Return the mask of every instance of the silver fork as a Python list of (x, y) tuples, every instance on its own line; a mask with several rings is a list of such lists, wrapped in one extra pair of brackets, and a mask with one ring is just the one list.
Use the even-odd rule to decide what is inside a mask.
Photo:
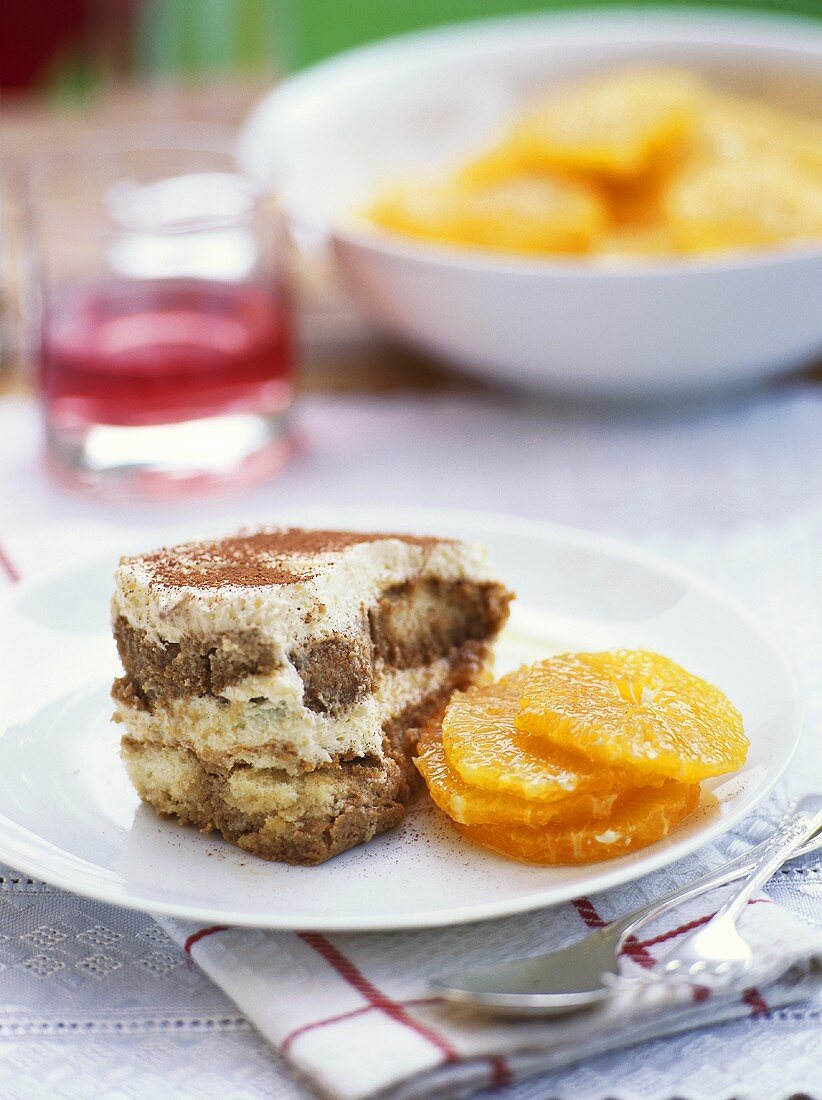
[(789, 810), (767, 844), (749, 877), (706, 925), (680, 940), (650, 971), (651, 977), (694, 983), (714, 988), (734, 982), (753, 966), (753, 955), (750, 947), (737, 930), (736, 921), (751, 897), (772, 875), (808, 835), (809, 831), (822, 826), (822, 795), (814, 794), (803, 798)]
[[(448, 1000), (499, 1013), (520, 1016), (542, 1016), (573, 1012), (607, 998), (618, 980), (620, 952), (626, 941), (648, 923), (669, 910), (710, 890), (738, 880), (749, 874), (771, 847), (770, 838), (725, 864), (679, 887), (568, 946), (546, 954), (480, 967), (472, 966), (447, 973), (432, 981), (433, 988)], [(821, 829), (808, 833), (805, 843), (791, 852), (788, 860), (817, 851), (822, 845)]]

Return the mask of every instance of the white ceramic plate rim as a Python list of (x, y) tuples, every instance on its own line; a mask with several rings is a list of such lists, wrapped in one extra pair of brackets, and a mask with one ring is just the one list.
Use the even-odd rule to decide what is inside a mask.
[[(581, 894), (594, 894), (642, 877), (700, 849), (731, 829), (768, 795), (791, 762), (801, 739), (804, 707), (798, 677), (791, 662), (773, 642), (770, 634), (745, 607), (712, 583), (654, 553), (620, 540), (549, 522), (480, 511), (423, 509), (350, 509), (317, 507), (285, 510), (276, 520), (283, 523), (346, 524), (354, 530), (377, 526), (387, 529), (394, 523), (431, 530), (448, 523), (476, 531), (516, 531), (522, 535), (604, 554), (672, 578), (716, 602), (741, 620), (768, 650), (789, 684), (793, 721), (786, 727), (782, 753), (754, 795), (741, 796), (730, 809), (689, 837), (650, 847), (641, 862), (626, 863), (621, 860), (591, 865), (595, 873), (591, 889), (579, 881), (552, 885), (522, 897), (420, 913), (413, 916), (368, 919), (368, 915), (342, 922), (329, 915), (310, 924), (317, 931), (380, 931), (436, 927), (475, 922), (554, 906)], [(83, 880), (53, 867), (53, 845), (0, 813), (0, 859), (21, 872), (81, 896), (135, 910), (158, 913), (183, 919), (245, 927), (294, 930), (294, 921), (276, 914), (262, 920), (259, 914), (244, 914), (233, 909), (159, 901), (127, 892), (129, 884), (97, 883), (93, 876)], [(74, 562), (70, 567), (41, 573), (5, 592), (0, 605), (12, 604), (42, 586), (102, 560), (99, 555)]]
[[(579, 29), (580, 36), (607, 45), (610, 33), (634, 24), (648, 36), (673, 42), (682, 38), (695, 44), (716, 45), (718, 33), (722, 43), (743, 49), (748, 45), (776, 44), (805, 57), (816, 57), (822, 66), (822, 27), (815, 20), (763, 12), (725, 12), (703, 6), (678, 11), (644, 6), (640, 17), (634, 8), (616, 8), (598, 12), (600, 24), (592, 23), (592, 11), (546, 13), (484, 19), (403, 34), (356, 48), (315, 64), (287, 80), (263, 97), (248, 119), (238, 142), (238, 156), (251, 176), (259, 178), (256, 131), (263, 115), (276, 113), (324, 91), (332, 92), (335, 83), (362, 65), (398, 58), (419, 49), (434, 48), (458, 39), (480, 41), (496, 35), (550, 26), (562, 30)], [(422, 245), (390, 232), (358, 224), (356, 218), (344, 216), (324, 227), (337, 242), (380, 251), (405, 260), (465, 270), (547, 275), (556, 278), (675, 278), (721, 271), (778, 266), (799, 260), (818, 260), (822, 255), (822, 246), (811, 242), (764, 250), (739, 251), (715, 258), (636, 260), (622, 264), (582, 264), (577, 261), (501, 255), (470, 248), (453, 248), (433, 242)], [(283, 205), (295, 224), (303, 220), (298, 202)]]

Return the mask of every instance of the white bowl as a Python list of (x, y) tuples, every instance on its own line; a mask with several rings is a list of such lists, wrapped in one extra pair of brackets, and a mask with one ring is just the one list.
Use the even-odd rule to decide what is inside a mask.
[(784, 248), (717, 259), (645, 261), (607, 267), (588, 260), (533, 259), (415, 243), (360, 223), (351, 214), (382, 182), (407, 173), (431, 173), (484, 144), (527, 97), (574, 76), (636, 61), (652, 60), (687, 66), (721, 86), (766, 97), (772, 102), (807, 112), (822, 105), (822, 25), (785, 18), (642, 10), (493, 20), (406, 36), (359, 49), (300, 73), (263, 98), (241, 135), (240, 154), (249, 172), (278, 187), (298, 231), (325, 234), (365, 311), (389, 334), (476, 374), (572, 394), (640, 397), (726, 386), (778, 374), (822, 354), (822, 247)]

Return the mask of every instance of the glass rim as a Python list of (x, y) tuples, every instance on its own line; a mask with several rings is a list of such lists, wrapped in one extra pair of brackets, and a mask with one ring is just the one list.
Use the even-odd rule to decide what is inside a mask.
[[(33, 154), (25, 163), (21, 191), (24, 209), (32, 228), (50, 211), (58, 214), (73, 202), (72, 194), (62, 192), (60, 185), (68, 169), (88, 177), (89, 193), (104, 196), (106, 189), (128, 175), (119, 171), (121, 159), (130, 155), (179, 156), (179, 163), (166, 171), (148, 172), (148, 179), (141, 181), (147, 186), (178, 176), (223, 175), (234, 181), (247, 197), (248, 207), (227, 212), (223, 208), (203, 213), (189, 222), (185, 219), (177, 224), (157, 225), (149, 231), (162, 236), (181, 236), (247, 224), (266, 202), (271, 206), (271, 215), (282, 219), (283, 212), (278, 202), (276, 189), (266, 186), (243, 168), (237, 153), (236, 132), (227, 125), (200, 123), (149, 122), (124, 126), (104, 126), (70, 148)], [(144, 226), (120, 222), (108, 212), (105, 216), (108, 233), (114, 235), (140, 232)], [(188, 155), (214, 158), (214, 164), (193, 167), (185, 164)]]
[(140, 122), (123, 124), (105, 123), (88, 136), (68, 148), (34, 153), (27, 157), (23, 167), (29, 187), (63, 165), (70, 164), (78, 165), (111, 162), (119, 156), (135, 153), (203, 154), (228, 159), (232, 164), (232, 173), (249, 184), (255, 194), (261, 196), (271, 193), (271, 188), (263, 187), (255, 177), (242, 166), (237, 150), (237, 136), (235, 130), (227, 124), (182, 121)]

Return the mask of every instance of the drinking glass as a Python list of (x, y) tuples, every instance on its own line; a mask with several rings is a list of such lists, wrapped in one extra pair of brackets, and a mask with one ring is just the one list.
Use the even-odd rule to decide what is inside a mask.
[(47, 459), (52, 469), (93, 488), (172, 496), (257, 480), (278, 470), (288, 452), (288, 420), (293, 394), (293, 343), (287, 279), (287, 246), (275, 202), (242, 173), (231, 150), (231, 134), (189, 127), (131, 135), (111, 135), (87, 148), (39, 160), (30, 167), (28, 196), (31, 221), (31, 269)]

